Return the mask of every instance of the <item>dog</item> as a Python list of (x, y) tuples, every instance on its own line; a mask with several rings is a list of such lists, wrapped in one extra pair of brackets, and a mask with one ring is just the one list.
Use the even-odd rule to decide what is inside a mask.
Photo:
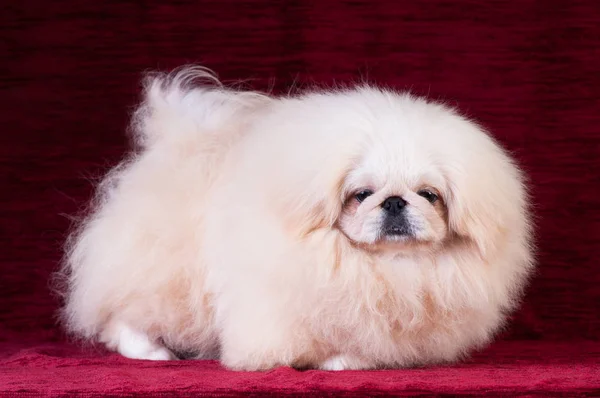
[(225, 367), (235, 370), (265, 370), (280, 366), (332, 370), (410, 367), (457, 361), (491, 341), (519, 302), (534, 265), (530, 203), (525, 176), (511, 156), (482, 127), (449, 106), (404, 93), (365, 84), (341, 89), (310, 89), (294, 95), (278, 96), (225, 87), (207, 68), (187, 66), (166, 74), (154, 73), (145, 78), (143, 99), (132, 119), (134, 149), (99, 184), (92, 205), (67, 242), (61, 274), (66, 282), (62, 317), (69, 332), (86, 341), (95, 341), (131, 359), (176, 360), (185, 353), (194, 358), (218, 358)]

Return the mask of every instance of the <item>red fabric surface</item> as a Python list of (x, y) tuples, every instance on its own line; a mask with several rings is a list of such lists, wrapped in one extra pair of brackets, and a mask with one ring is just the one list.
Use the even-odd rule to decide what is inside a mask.
[[(322, 393), (379, 391), (442, 394), (536, 394), (563, 393), (598, 394), (600, 358), (600, 271), (598, 252), (600, 240), (600, 7), (596, 0), (558, 1), (367, 1), (178, 1), (174, 2), (109, 0), (101, 2), (6, 0), (0, 4), (0, 100), (2, 127), (0, 138), (0, 356), (0, 392), (30, 391), (53, 395), (68, 393), (202, 392), (305, 392)], [(480, 120), (514, 153), (529, 174), (538, 225), (539, 268), (521, 308), (500, 340), (474, 361), (460, 366), (420, 370), (330, 374), (282, 369), (263, 374), (228, 373), (213, 363), (187, 362), (150, 364), (87, 352), (65, 343), (53, 316), (58, 303), (48, 291), (48, 278), (60, 259), (60, 246), (70, 222), (64, 214), (74, 214), (91, 194), (91, 182), (122, 156), (128, 144), (124, 133), (131, 108), (138, 99), (141, 72), (148, 69), (168, 69), (187, 62), (200, 62), (217, 71), (225, 81), (245, 79), (248, 86), (280, 92), (305, 83), (333, 83), (367, 80), (458, 103), (461, 109)]]
[(252, 394), (260, 397), (269, 394), (314, 396), (338, 394), (354, 396), (395, 394), (401, 396), (434, 394), (471, 396), (489, 395), (512, 396), (519, 394), (534, 396), (560, 395), (569, 396), (596, 396), (600, 395), (599, 345), (589, 343), (501, 342), (463, 364), (423, 369), (410, 369), (395, 371), (353, 371), (329, 372), (312, 370), (300, 371), (289, 368), (280, 368), (265, 372), (233, 372), (224, 370), (216, 361), (174, 361), (167, 363), (131, 360), (113, 353), (85, 352), (61, 344), (45, 344), (21, 350), (5, 359), (0, 359), (0, 382), (5, 392), (38, 393), (53, 395), (58, 392), (123, 396), (140, 394), (219, 395)]

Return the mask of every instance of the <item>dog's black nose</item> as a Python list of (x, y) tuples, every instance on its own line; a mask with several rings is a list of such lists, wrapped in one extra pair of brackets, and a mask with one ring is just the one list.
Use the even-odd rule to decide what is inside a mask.
[(386, 199), (381, 205), (383, 209), (391, 215), (395, 215), (400, 213), (407, 204), (405, 200), (398, 196), (391, 196)]

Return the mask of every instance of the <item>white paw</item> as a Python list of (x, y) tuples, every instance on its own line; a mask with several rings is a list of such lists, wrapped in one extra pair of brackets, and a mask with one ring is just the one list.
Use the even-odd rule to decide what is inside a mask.
[(178, 359), (171, 351), (164, 347), (158, 347), (158, 348), (152, 351), (148, 352), (148, 354), (144, 357), (146, 358), (139, 358), (141, 359), (161, 361), (172, 360), (178, 360)]
[(134, 359), (151, 360), (163, 361), (166, 360), (176, 360), (178, 359), (171, 351), (157, 343), (150, 340), (146, 334), (134, 330), (126, 325), (122, 324), (119, 327), (119, 337), (117, 347), (117, 351), (122, 355), (128, 358)]
[(348, 362), (345, 356), (339, 355), (330, 358), (321, 364), (320, 367), (321, 370), (332, 371), (340, 371), (348, 369)]

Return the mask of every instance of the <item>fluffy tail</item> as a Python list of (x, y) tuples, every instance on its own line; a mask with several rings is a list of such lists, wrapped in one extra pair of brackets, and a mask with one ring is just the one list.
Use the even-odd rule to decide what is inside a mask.
[(133, 116), (132, 127), (136, 144), (145, 149), (163, 138), (178, 140), (184, 134), (198, 134), (200, 127), (204, 135), (218, 131), (223, 135), (222, 128), (229, 125), (243, 114), (269, 101), (269, 96), (257, 92), (232, 90), (223, 86), (214, 73), (206, 68), (198, 66), (184, 66), (168, 74), (162, 73), (150, 73), (144, 80), (144, 100)]

